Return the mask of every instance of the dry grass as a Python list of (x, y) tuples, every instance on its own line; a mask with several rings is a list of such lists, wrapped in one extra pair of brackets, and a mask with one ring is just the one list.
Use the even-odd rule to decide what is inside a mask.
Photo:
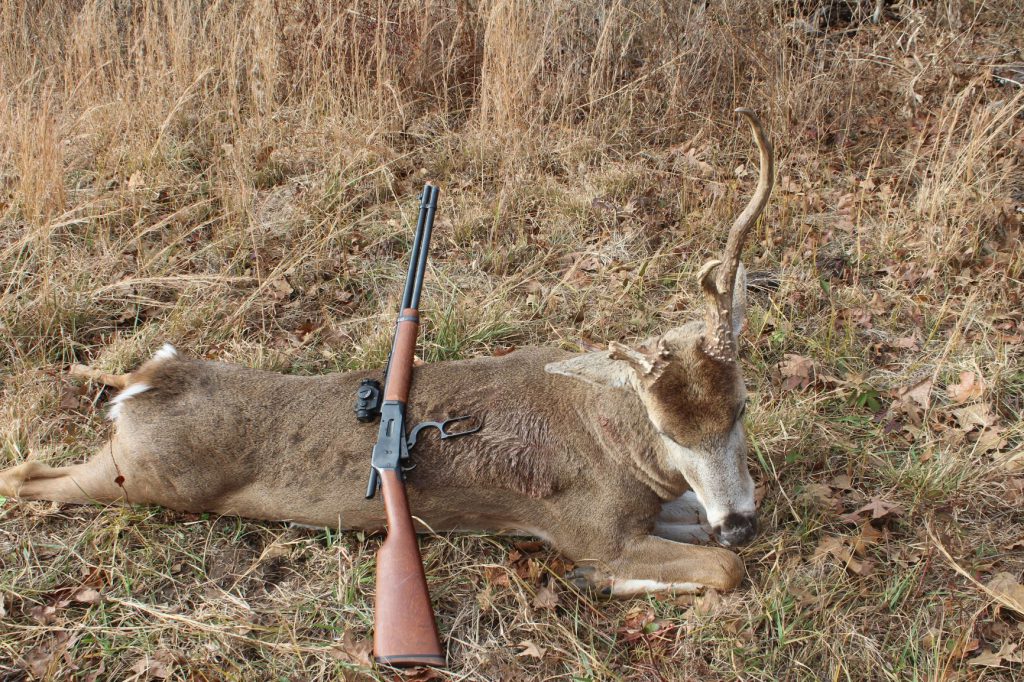
[[(746, 254), (750, 268), (777, 272), (779, 290), (754, 296), (745, 355), (754, 474), (764, 484), (763, 534), (744, 552), (750, 579), (733, 594), (690, 599), (595, 603), (558, 581), (563, 563), (547, 551), (486, 537), (439, 537), (425, 542), (428, 573), (455, 679), (1012, 679), (1022, 668), (970, 666), (975, 655), (1024, 641), (1020, 616), (999, 608), (952, 564), (983, 583), (1000, 571), (1022, 579), (1024, 530), (1022, 316), (1024, 164), (1020, 2), (890, 2), (881, 24), (816, 13), (817, 2), (377, 1), (340, 3), (56, 2), (0, 5), (0, 467), (33, 457), (61, 463), (82, 458), (104, 438), (101, 391), (71, 388), (62, 377), (71, 361), (123, 372), (169, 340), (188, 353), (289, 372), (307, 373), (380, 365), (386, 352), (419, 188), (429, 178), (443, 186), (443, 203), (424, 302), (427, 318), (422, 354), (429, 360), (487, 354), (503, 346), (631, 340), (683, 321), (696, 298), (692, 274), (723, 244), (725, 226), (753, 184), (749, 135), (728, 113), (738, 104), (758, 108), (776, 142), (781, 184)], [(148, 508), (107, 509), (7, 502), (0, 509), (0, 674), (1, 678), (263, 680), (388, 677), (358, 664), (371, 621), (375, 540), (238, 520), (189, 517)], [(875, 498), (900, 506), (871, 525), (841, 519)], [(813, 361), (815, 376), (779, 376), (787, 353)], [(984, 393), (956, 403), (961, 371), (984, 380)], [(533, 600), (544, 584), (559, 595), (554, 609)]]

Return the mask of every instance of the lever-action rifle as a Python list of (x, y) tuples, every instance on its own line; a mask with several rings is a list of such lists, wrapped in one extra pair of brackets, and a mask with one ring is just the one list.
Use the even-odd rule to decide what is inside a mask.
[[(428, 184), (424, 187), (402, 303), (385, 378), (384, 401), (380, 406), (381, 419), (377, 442), (372, 451), (372, 466), (366, 497), (372, 498), (380, 486), (385, 506), (387, 537), (377, 552), (377, 571), (374, 637), (374, 655), (377, 662), (397, 666), (433, 665), (444, 666), (445, 662), (433, 613), (404, 484), (403, 466), (408, 466), (410, 443), (406, 435), (405, 410), (409, 395), (419, 321), (418, 308), (439, 189)], [(357, 415), (364, 421), (360, 409), (372, 388), (360, 387)], [(444, 438), (447, 422), (423, 424), (438, 427)]]

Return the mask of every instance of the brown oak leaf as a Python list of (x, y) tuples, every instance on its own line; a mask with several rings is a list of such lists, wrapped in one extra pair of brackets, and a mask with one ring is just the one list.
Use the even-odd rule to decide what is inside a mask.
[(556, 592), (548, 586), (544, 586), (538, 589), (532, 603), (534, 608), (541, 609), (554, 609), (557, 605), (559, 600)]
[(334, 643), (329, 652), (332, 658), (363, 666), (371, 666), (371, 655), (373, 647), (372, 639), (364, 635), (360, 635), (352, 630), (346, 630), (340, 639)]
[(522, 651), (517, 654), (517, 656), (535, 658), (539, 660), (543, 658), (546, 652), (545, 648), (539, 646), (531, 640), (523, 640), (517, 646), (522, 647)]
[(968, 660), (968, 665), (974, 666), (993, 667), (1005, 667), (1005, 664), (1012, 663), (1024, 663), (1024, 651), (1018, 651), (1018, 644), (1010, 642), (1004, 642), (998, 652), (984, 651), (976, 657)]
[(805, 389), (815, 383), (816, 371), (814, 362), (809, 358), (794, 354), (786, 354), (783, 361), (778, 364), (778, 370), (782, 379), (782, 388), (789, 391)]
[(988, 589), (994, 594), (999, 596), (1003, 605), (1015, 611), (1020, 615), (1024, 615), (1024, 587), (1015, 578), (1011, 573), (1001, 572), (993, 576), (987, 585)]
[(983, 394), (985, 389), (985, 383), (983, 379), (977, 376), (972, 371), (961, 371), (959, 377), (959, 383), (947, 385), (946, 390), (951, 400), (958, 404), (962, 404), (972, 400), (980, 398)]

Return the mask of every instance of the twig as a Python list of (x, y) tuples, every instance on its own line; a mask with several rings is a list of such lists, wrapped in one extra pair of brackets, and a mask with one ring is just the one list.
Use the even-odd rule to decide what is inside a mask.
[(931, 520), (926, 521), (926, 530), (929, 537), (937, 548), (944, 556), (954, 570), (966, 578), (978, 588), (985, 593), (993, 600), (999, 603), (1004, 607), (1012, 611), (1016, 611), (1020, 606), (1015, 604), (978, 581), (956, 562), (938, 538), (933, 529)]
[(257, 646), (265, 647), (279, 651), (293, 653), (329, 654), (331, 646), (311, 647), (296, 644), (285, 645), (275, 642), (268, 642), (241, 634), (219, 627), (211, 625), (177, 614), (163, 612), (152, 607), (135, 601), (115, 598), (110, 596), (104, 596), (105, 600), (135, 609), (159, 619), (179, 623), (200, 631), (224, 636), (238, 640)]

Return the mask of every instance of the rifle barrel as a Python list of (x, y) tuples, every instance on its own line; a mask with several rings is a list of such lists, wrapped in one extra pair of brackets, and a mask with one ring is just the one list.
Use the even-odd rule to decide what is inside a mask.
[(428, 205), (435, 189), (428, 183), (424, 187), (421, 197), (421, 202), (411, 251), (408, 271), (403, 296), (401, 309), (412, 307), (414, 283), (417, 275), (417, 269), (423, 241), (423, 232), (428, 210)]
[(417, 309), (422, 289), (429, 246), (439, 194), (439, 187), (430, 187), (431, 191), (427, 209), (421, 247), (417, 255), (418, 259), (411, 300), (411, 308)]

